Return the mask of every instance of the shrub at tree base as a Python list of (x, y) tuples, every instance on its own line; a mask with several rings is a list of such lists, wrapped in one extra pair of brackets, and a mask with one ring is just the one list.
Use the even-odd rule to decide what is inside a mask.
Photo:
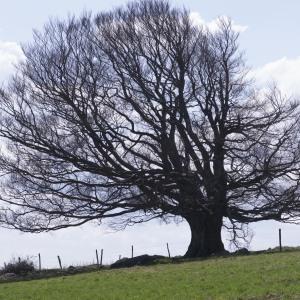
[(111, 268), (122, 268), (131, 267), (139, 265), (150, 265), (155, 263), (162, 259), (165, 259), (166, 257), (158, 255), (152, 255), (154, 256), (146, 255), (141, 255), (131, 258), (123, 258), (117, 261), (111, 265)]

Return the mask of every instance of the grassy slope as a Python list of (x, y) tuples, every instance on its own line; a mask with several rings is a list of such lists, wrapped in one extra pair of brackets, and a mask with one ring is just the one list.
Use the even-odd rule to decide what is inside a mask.
[(0, 299), (7, 300), (15, 299), (22, 300), (32, 299), (70, 300), (125, 299), (300, 299), (300, 252), (265, 254), (241, 257), (219, 258), (178, 264), (158, 265), (147, 267), (137, 267), (128, 269), (108, 270), (71, 276), (40, 280), (0, 284)]

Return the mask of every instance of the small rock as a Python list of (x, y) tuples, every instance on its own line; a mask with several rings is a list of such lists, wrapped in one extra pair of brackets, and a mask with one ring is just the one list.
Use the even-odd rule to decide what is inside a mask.
[(77, 273), (76, 272), (76, 267), (75, 267), (71, 265), (71, 266), (68, 267), (67, 272), (71, 274)]

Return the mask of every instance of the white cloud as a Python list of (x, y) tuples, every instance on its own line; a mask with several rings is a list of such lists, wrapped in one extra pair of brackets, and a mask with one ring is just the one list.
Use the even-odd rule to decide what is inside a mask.
[[(218, 29), (218, 23), (220, 19), (226, 20), (230, 20), (229, 19), (227, 16), (221, 16), (218, 18), (208, 21), (204, 20), (198, 12), (191, 12), (190, 14), (190, 18), (193, 24), (197, 26), (203, 26), (209, 30), (213, 32), (217, 31)], [(243, 32), (247, 30), (248, 26), (240, 25), (241, 24), (236, 24), (235, 21), (231, 20), (232, 24), (232, 29), (236, 32)]]
[(0, 82), (7, 79), (9, 75), (11, 75), (14, 71), (14, 64), (18, 62), (23, 57), (22, 50), (19, 44), (18, 44), (14, 42), (0, 41)]
[(277, 60), (266, 64), (263, 66), (253, 70), (249, 75), (255, 78), (258, 84), (264, 87), (271, 85), (276, 84), (283, 93), (290, 96), (295, 95), (300, 95), (300, 57), (292, 59), (285, 57), (282, 58)]

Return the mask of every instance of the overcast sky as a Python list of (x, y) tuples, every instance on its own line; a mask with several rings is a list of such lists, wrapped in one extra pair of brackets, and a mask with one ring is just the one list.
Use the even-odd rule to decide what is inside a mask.
[[(214, 26), (214, 20), (219, 16), (227, 16), (231, 18), (240, 34), (240, 46), (245, 52), (246, 61), (260, 84), (270, 84), (275, 80), (286, 94), (295, 96), (300, 93), (300, 21), (299, 17), (300, 1), (296, 0), (283, 1), (279, 0), (251, 1), (229, 0), (170, 0), (175, 5), (184, 6), (190, 10), (193, 17), (197, 22), (205, 23), (209, 26)], [(56, 255), (60, 255), (64, 265), (89, 263), (95, 261), (95, 249), (104, 248), (104, 262), (109, 263), (115, 260), (120, 255), (129, 257), (133, 243), (135, 255), (146, 253), (167, 255), (166, 242), (170, 244), (171, 255), (182, 255), (187, 248), (190, 237), (188, 226), (184, 223), (165, 225), (156, 221), (128, 228), (124, 231), (113, 233), (109, 228), (101, 228), (94, 225), (87, 225), (81, 228), (66, 229), (51, 234), (47, 233), (35, 235), (0, 229), (0, 264), (14, 256), (26, 256), (35, 257), (40, 251), (44, 267), (57, 267)], [(94, 12), (111, 9), (127, 2), (123, 0), (53, 0), (49, 1), (31, 0), (0, 0), (1, 7), (0, 14), (0, 81), (5, 81), (13, 71), (13, 64), (23, 56), (19, 44), (30, 41), (33, 29), (41, 29), (50, 17), (64, 18), (71, 14), (79, 14), (84, 11), (90, 11)], [(270, 221), (257, 223), (251, 227), (254, 233), (250, 249), (263, 249), (277, 245), (278, 227), (283, 229), (283, 245), (300, 245), (300, 227), (293, 225), (285, 225)]]

